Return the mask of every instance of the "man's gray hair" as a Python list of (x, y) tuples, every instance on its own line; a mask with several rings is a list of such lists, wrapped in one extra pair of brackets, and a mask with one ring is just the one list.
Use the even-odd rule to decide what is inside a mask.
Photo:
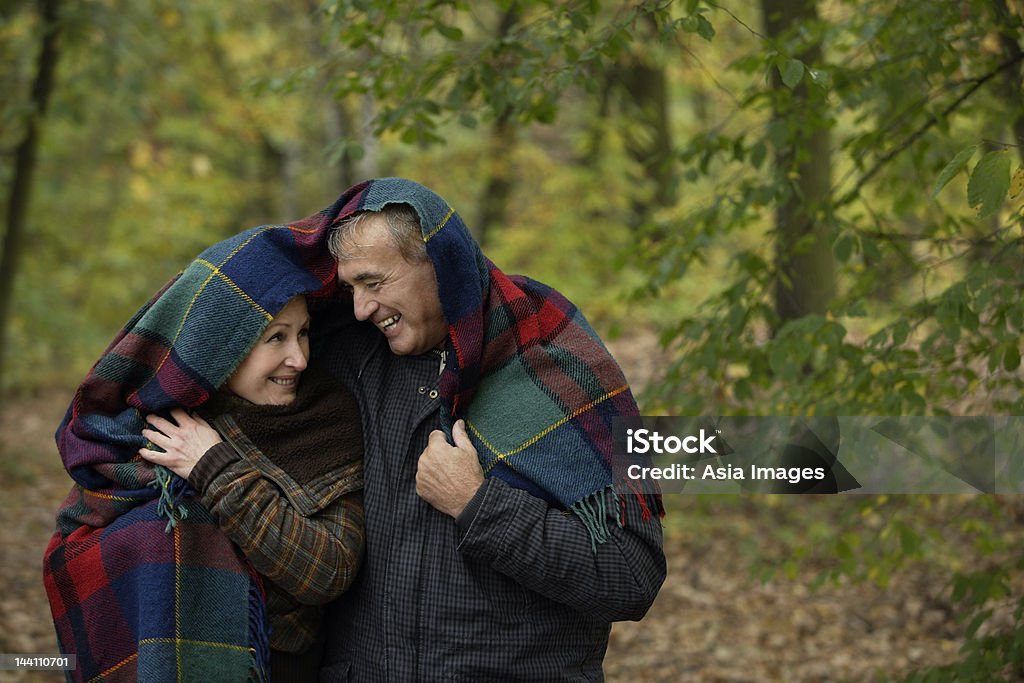
[(351, 260), (357, 257), (352, 248), (359, 246), (354, 237), (366, 221), (374, 216), (385, 218), (386, 227), (392, 243), (406, 261), (412, 263), (417, 263), (429, 260), (422, 237), (419, 216), (410, 205), (404, 203), (386, 204), (380, 211), (362, 211), (346, 218), (339, 222), (332, 228), (327, 241), (328, 249), (335, 260), (339, 262)]

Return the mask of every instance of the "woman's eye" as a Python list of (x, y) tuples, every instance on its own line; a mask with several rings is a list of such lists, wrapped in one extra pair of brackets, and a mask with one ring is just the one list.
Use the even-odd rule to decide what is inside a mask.
[(300, 338), (304, 338), (309, 336), (309, 330), (308, 328), (304, 328), (299, 331), (298, 335)]
[(280, 333), (275, 333), (268, 338), (267, 341), (270, 342), (280, 341), (283, 337)]

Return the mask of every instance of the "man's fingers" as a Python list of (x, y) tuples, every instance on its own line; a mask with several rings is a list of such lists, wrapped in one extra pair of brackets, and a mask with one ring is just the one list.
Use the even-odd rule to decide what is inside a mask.
[(447, 438), (442, 430), (433, 430), (428, 437), (428, 447), (436, 445), (440, 442), (442, 444), (448, 444)]
[(455, 442), (455, 446), (466, 451), (476, 453), (475, 448), (471, 441), (466, 428), (464, 420), (460, 419), (455, 424), (453, 428), (453, 437)]

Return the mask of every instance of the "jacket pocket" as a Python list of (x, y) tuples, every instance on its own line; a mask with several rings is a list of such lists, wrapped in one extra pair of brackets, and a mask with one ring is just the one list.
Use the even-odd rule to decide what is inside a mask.
[(471, 563), (471, 576), (475, 585), (493, 612), (505, 623), (520, 623), (530, 619), (533, 607), (540, 597), (524, 588), (517, 582), (487, 565), (480, 563)]

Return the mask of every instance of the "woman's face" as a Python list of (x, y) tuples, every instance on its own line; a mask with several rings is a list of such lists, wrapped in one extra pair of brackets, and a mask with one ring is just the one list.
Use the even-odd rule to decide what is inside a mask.
[(300, 296), (291, 300), (271, 322), (249, 354), (227, 381), (227, 388), (237, 395), (255, 404), (268, 405), (286, 405), (295, 399), (300, 375), (306, 367), (309, 356), (309, 328), (310, 322), (305, 298)]

